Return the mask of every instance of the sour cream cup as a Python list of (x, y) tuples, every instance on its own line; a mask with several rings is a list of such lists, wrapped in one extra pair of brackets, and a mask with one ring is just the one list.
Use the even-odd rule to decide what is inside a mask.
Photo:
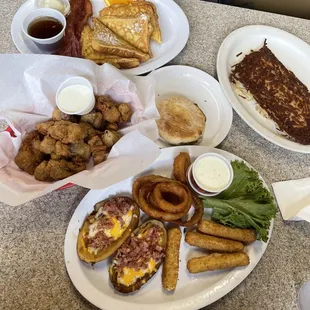
[(70, 4), (69, 0), (35, 0), (35, 7), (38, 8), (48, 8), (55, 9), (62, 13), (64, 16), (68, 16), (68, 15), (70, 12)]
[(73, 77), (64, 81), (59, 87), (56, 94), (56, 104), (59, 109), (64, 113), (71, 115), (83, 115), (87, 114), (92, 111), (95, 105), (95, 98), (92, 84), (85, 78), (81, 77)]
[[(23, 20), (22, 25), (22, 30), (25, 36), (31, 40), (44, 52), (53, 53), (59, 50), (61, 47), (62, 40), (64, 36), (66, 25), (66, 19), (63, 14), (58, 11), (54, 9), (46, 8), (41, 8), (33, 11)], [(28, 29), (31, 23), (40, 18), (44, 18), (45, 17), (49, 17), (57, 19), (63, 26), (63, 28), (59, 34), (50, 38), (42, 39), (36, 38), (28, 34)]]
[(204, 196), (214, 196), (218, 194), (228, 188), (231, 184), (233, 180), (233, 170), (231, 165), (229, 161), (224, 157), (218, 154), (214, 153), (205, 153), (198, 157), (192, 165), (189, 170), (188, 177), (188, 181), (191, 186), (195, 191)]

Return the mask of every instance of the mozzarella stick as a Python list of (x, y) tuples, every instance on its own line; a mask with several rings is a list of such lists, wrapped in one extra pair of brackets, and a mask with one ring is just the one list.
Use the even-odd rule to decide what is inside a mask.
[(245, 266), (249, 264), (250, 262), (248, 255), (243, 252), (238, 253), (233, 253), (229, 254), (219, 253), (213, 253), (207, 256), (193, 258), (189, 260), (187, 264), (187, 268), (190, 273), (197, 273), (216, 270), (231, 268), (236, 267)]
[(202, 234), (197, 232), (188, 232), (186, 235), (185, 240), (188, 244), (194, 246), (212, 251), (229, 253), (240, 252), (244, 250), (244, 246), (242, 242), (224, 239)]
[(250, 229), (233, 228), (222, 225), (211, 221), (205, 220), (201, 220), (198, 224), (197, 229), (201, 232), (210, 235), (229, 239), (234, 240), (240, 241), (246, 244), (252, 243), (252, 242), (256, 241), (256, 234), (254, 230)]
[(176, 288), (178, 278), (179, 266), (179, 253), (181, 237), (181, 232), (179, 228), (172, 228), (168, 230), (167, 237), (167, 242), (166, 253), (164, 262), (163, 266), (162, 279), (162, 285), (165, 290), (170, 291), (174, 291)]

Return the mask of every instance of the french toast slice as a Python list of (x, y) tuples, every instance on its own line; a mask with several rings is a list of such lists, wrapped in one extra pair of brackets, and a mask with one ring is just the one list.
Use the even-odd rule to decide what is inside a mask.
[(154, 41), (158, 43), (162, 43), (162, 36), (159, 24), (158, 16), (156, 7), (153, 3), (145, 1), (135, 1), (129, 4), (115, 4), (110, 6), (103, 9), (99, 12), (99, 20), (103, 16), (107, 16), (130, 17), (134, 17), (142, 13), (146, 14), (150, 16), (150, 23), (152, 27), (152, 31), (151, 38)]
[(89, 25), (86, 25), (83, 30), (81, 37), (82, 56), (86, 59), (92, 60), (93, 61), (100, 65), (105, 63), (109, 63), (120, 69), (124, 69), (137, 67), (140, 63), (137, 58), (127, 58), (121, 57), (114, 55), (108, 55), (100, 53), (96, 51), (92, 48), (92, 44), (93, 30)]
[(131, 58), (138, 58), (142, 62), (147, 61), (150, 57), (149, 55), (137, 49), (128, 43), (124, 40), (120, 38), (112, 31), (104, 25), (97, 19), (94, 19), (94, 29), (92, 39), (92, 48), (96, 51), (100, 53), (111, 55), (115, 55), (120, 57)]
[(150, 38), (152, 31), (152, 27), (149, 23), (151, 18), (145, 13), (141, 13), (134, 17), (103, 16), (99, 17), (100, 22), (101, 22), (112, 31), (121, 38), (129, 43), (138, 49), (151, 56), (150, 42)]

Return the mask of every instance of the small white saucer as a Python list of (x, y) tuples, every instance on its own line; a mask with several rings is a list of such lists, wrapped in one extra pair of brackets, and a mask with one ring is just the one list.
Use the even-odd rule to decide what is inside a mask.
[(30, 14), (35, 8), (36, 10), (35, 5), (33, 0), (29, 1), (27, 1), (21, 5), (21, 6), (18, 10), (13, 18), (11, 26), (11, 34), (13, 42), (20, 53), (25, 54), (44, 54), (44, 52), (39, 49), (33, 41), (28, 38), (23, 34), (22, 27), (22, 22), (28, 14)]

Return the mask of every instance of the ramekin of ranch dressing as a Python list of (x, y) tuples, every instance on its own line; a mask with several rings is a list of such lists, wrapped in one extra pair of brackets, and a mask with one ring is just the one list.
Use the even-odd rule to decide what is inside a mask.
[(95, 98), (92, 85), (88, 80), (82, 77), (74, 77), (64, 81), (59, 87), (56, 94), (56, 105), (62, 112), (67, 114), (84, 115), (90, 112), (94, 108), (95, 102)]
[(197, 185), (203, 190), (212, 193), (219, 193), (223, 191), (229, 187), (233, 179), (233, 170), (231, 165), (229, 161), (224, 157), (218, 154), (214, 153), (205, 153), (197, 158), (193, 164), (192, 171), (193, 177)]

